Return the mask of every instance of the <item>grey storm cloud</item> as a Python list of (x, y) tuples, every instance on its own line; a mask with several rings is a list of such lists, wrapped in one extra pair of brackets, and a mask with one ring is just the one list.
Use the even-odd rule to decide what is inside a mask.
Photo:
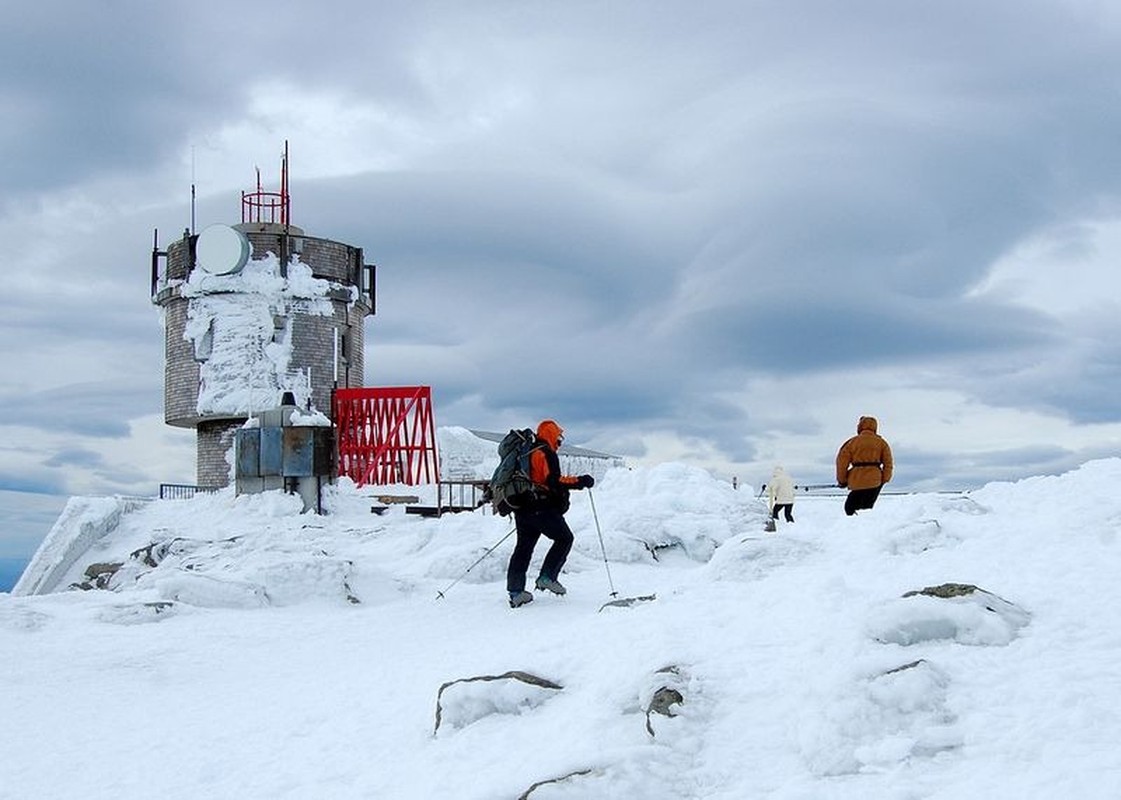
[(970, 489), (995, 481), (1008, 480), (1008, 463), (1021, 464), (1024, 476), (1053, 475), (1073, 469), (1091, 458), (1115, 455), (1111, 450), (1105, 448), (1078, 453), (1058, 445), (1041, 444), (965, 456), (959, 453), (938, 453), (895, 446), (893, 453), (898, 461), (925, 478), (914, 482), (914, 487), (920, 490), (924, 488), (948, 490)]
[(0, 414), (11, 424), (40, 428), (48, 431), (69, 434), (79, 434), (95, 438), (121, 438), (129, 433), (128, 419), (133, 415), (121, 409), (136, 408), (157, 410), (162, 397), (160, 385), (149, 382), (128, 384), (112, 381), (94, 383), (65, 385), (56, 389), (35, 392), (9, 391), (0, 393)]
[(1116, 421), (1121, 413), (1117, 401), (1121, 388), (1121, 357), (1112, 343), (1117, 341), (1116, 330), (1113, 335), (1106, 335), (1074, 347), (1054, 345), (1016, 359), (999, 381), (987, 381), (982, 377), (973, 379), (972, 390), (993, 404), (1019, 408), (1030, 408), (1042, 413), (1061, 412), (1082, 425)]
[(19, 131), (19, 136), (5, 135), (6, 164), (0, 176), (8, 192), (22, 193), (71, 185), (100, 174), (139, 168), (176, 147), (175, 132), (188, 124), (194, 103), (182, 101), (197, 91), (196, 103), (209, 95), (215, 103), (221, 101), (221, 84), (205, 86), (205, 75), (185, 68), (191, 61), (183, 56), (184, 38), (167, 33), (176, 27), (166, 11), (139, 3), (109, 5), (66, 4), (64, 11), (51, 4), (28, 5), (7, 16), (0, 57), (0, 91), (6, 102), (6, 123)]
[(99, 453), (84, 448), (67, 448), (57, 452), (43, 463), (48, 467), (76, 467), (80, 466), (100, 468), (104, 465), (104, 460)]
[[(366, 381), (373, 385), (431, 383), (450, 423), (496, 428), (554, 415), (581, 438), (642, 456), (653, 433), (742, 465), (767, 458), (768, 436), (812, 437), (824, 460), (851, 426), (847, 402), (865, 404), (855, 375), (879, 368), (897, 388), (958, 392), (968, 402), (1085, 425), (1121, 422), (1115, 300), (1096, 317), (1055, 315), (1016, 301), (1013, 292), (977, 293), (1000, 260), (1043, 231), (1070, 230), (1067, 248), (1089, 248), (1089, 221), (1114, 219), (1121, 204), (1121, 111), (1115, 83), (1121, 68), (1121, 30), (1116, 12), (1100, 3), (855, 2), (565, 3), (324, 2), (311, 6), (128, 1), (27, 5), (7, 15), (0, 33), (0, 147), (0, 267), (8, 280), (0, 302), (6, 385), (0, 407), (9, 424), (83, 439), (41, 454), (42, 482), (82, 467), (99, 486), (145, 478), (113, 476), (96, 447), (128, 437), (131, 420), (161, 412), (163, 333), (148, 283), (153, 238), (165, 245), (190, 225), (238, 221), (238, 190), (201, 184), (192, 203), (184, 157), (197, 151), (201, 165), (252, 147), (270, 160), (292, 134), (292, 220), (309, 233), (358, 245), (378, 268), (378, 311), (366, 326)], [(906, 480), (962, 482), (1057, 468), (1095, 450), (1022, 433), (1026, 444), (968, 456), (912, 445), (903, 434), (927, 412), (887, 408)], [(843, 432), (815, 412), (833, 397), (821, 385), (857, 394), (829, 411), (845, 417)], [(756, 407), (747, 388), (784, 383)], [(821, 395), (790, 396), (798, 379)], [(251, 188), (254, 166), (247, 158), (242, 188)]]

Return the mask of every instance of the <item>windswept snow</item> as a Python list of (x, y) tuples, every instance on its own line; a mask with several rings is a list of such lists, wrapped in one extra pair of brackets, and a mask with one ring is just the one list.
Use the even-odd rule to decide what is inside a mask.
[[(609, 472), (589, 494), (574, 493), (569, 519), (577, 541), (564, 576), (568, 596), (544, 595), (517, 611), (505, 605), (504, 571), (513, 543), (508, 520), (480, 512), (425, 519), (394, 508), (372, 515), (373, 494), (343, 482), (329, 493), (327, 516), (300, 513), (300, 499), (278, 493), (236, 497), (230, 492), (132, 508), (60, 576), (61, 585), (90, 581), (89, 564), (122, 565), (100, 575), (107, 589), (0, 598), (1, 797), (474, 798), (855, 798), (1114, 798), (1121, 788), (1121, 631), (1117, 579), (1121, 460), (1109, 458), (1060, 476), (987, 486), (968, 495), (883, 496), (874, 511), (846, 519), (838, 497), (798, 497), (795, 523), (764, 533), (764, 503), (749, 486), (737, 490), (681, 464)], [(629, 607), (604, 605), (612, 599), (651, 596)], [(530, 577), (546, 551), (540, 543)], [(531, 675), (548, 686), (508, 676)]]

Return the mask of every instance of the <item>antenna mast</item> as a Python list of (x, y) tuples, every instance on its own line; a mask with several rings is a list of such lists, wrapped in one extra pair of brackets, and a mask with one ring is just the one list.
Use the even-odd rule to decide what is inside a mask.
[(282, 159), (281, 178), (281, 195), (283, 199), (283, 204), (281, 210), (281, 223), (287, 228), (290, 223), (290, 200), (288, 178), (288, 160), (289, 154), (288, 141), (286, 138), (284, 146), (284, 151)]
[(195, 232), (196, 226), (196, 194), (195, 171), (195, 146), (191, 145), (191, 190), (190, 213), (190, 229), (192, 236)]

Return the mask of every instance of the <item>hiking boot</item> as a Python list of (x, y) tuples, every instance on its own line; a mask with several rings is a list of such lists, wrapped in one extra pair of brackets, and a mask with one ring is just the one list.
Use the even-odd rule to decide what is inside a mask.
[(509, 602), (511, 608), (517, 608), (533, 601), (533, 595), (529, 592), (524, 590), (519, 592), (509, 592)]
[(565, 595), (567, 590), (564, 586), (554, 579), (541, 575), (536, 580), (535, 587), (540, 591), (549, 591), (558, 595)]

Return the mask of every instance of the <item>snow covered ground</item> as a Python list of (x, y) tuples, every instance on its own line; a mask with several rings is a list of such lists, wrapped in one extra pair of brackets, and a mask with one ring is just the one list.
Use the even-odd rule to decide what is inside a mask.
[[(603, 547), (587, 493), (575, 493), (569, 517), (577, 542), (562, 579), (570, 591), (512, 611), (505, 602), (504, 572), (513, 536), (483, 557), (510, 529), (511, 521), (480, 512), (424, 519), (395, 506), (381, 516), (370, 513), (374, 491), (343, 484), (330, 491), (328, 515), (300, 514), (300, 499), (278, 493), (236, 497), (231, 492), (133, 507), (60, 576), (60, 584), (99, 579), (109, 590), (63, 591), (37, 596), (0, 595), (0, 798), (519, 798), (893, 798), (1115, 798), (1121, 794), (1121, 620), (1118, 581), (1121, 459), (1093, 461), (1066, 475), (991, 485), (966, 495), (883, 496), (874, 511), (846, 519), (838, 497), (799, 497), (793, 523), (767, 534), (757, 487), (733, 488), (681, 464), (609, 472), (593, 489)], [(973, 585), (942, 597), (910, 592), (948, 584)], [(86, 579), (91, 562), (124, 565)], [(656, 598), (624, 607), (608, 601), (651, 595)], [(541, 542), (529, 578), (545, 552)]]

